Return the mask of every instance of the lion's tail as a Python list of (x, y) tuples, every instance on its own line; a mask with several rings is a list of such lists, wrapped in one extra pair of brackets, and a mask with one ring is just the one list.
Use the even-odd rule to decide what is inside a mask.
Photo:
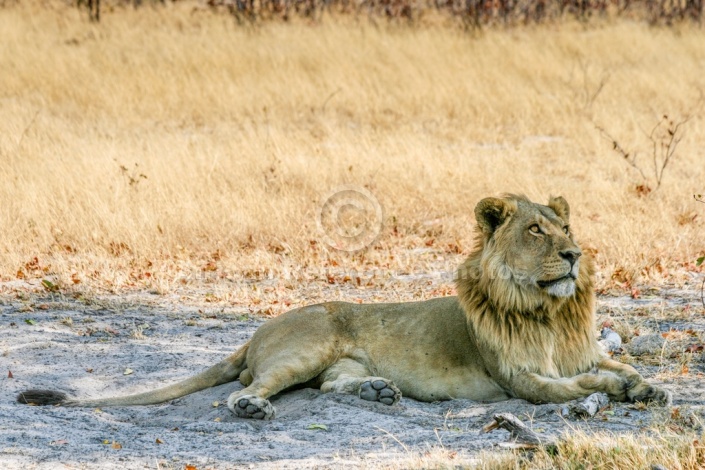
[(68, 398), (65, 393), (48, 390), (28, 390), (20, 393), (17, 398), (18, 403), (33, 405), (59, 405), (75, 407), (98, 407), (144, 405), (158, 404), (225, 383), (234, 381), (246, 367), (246, 354), (249, 346), (249, 342), (236, 352), (227, 358), (197, 375), (172, 385), (148, 392), (120, 397), (114, 397), (99, 399), (76, 399)]

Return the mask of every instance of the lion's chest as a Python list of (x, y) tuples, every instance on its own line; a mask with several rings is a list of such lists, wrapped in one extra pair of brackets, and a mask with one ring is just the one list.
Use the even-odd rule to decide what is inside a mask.
[(582, 363), (589, 358), (590, 345), (584, 343), (583, 338), (579, 338), (569, 335), (552, 325), (531, 323), (523, 325), (505, 342), (504, 358), (508, 358), (506, 366), (506, 372), (520, 370), (538, 374), (542, 376), (554, 378), (573, 376), (584, 368)]
[[(522, 332), (510, 342), (510, 350), (506, 351), (513, 359), (515, 369), (523, 370), (551, 378), (571, 377), (581, 372), (587, 372), (593, 365), (594, 359), (593, 346), (588, 335), (572, 335), (558, 325), (535, 324), (526, 326)], [(512, 349), (517, 352), (511, 354)]]
[(556, 378), (560, 376), (560, 367), (557, 360), (556, 353), (557, 347), (555, 335), (549, 328), (526, 328), (508, 343), (508, 348), (507, 355), (513, 359), (514, 370), (523, 370), (544, 376)]

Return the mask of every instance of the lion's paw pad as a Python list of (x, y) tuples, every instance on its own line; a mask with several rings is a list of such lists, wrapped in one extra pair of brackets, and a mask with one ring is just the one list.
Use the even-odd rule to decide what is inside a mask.
[(273, 418), (274, 410), (271, 404), (268, 400), (252, 396), (248, 396), (237, 399), (230, 408), (239, 418), (259, 419), (264, 420)]
[(359, 394), (360, 398), (369, 401), (378, 401), (386, 405), (392, 405), (398, 402), (401, 397), (401, 393), (395, 385), (389, 381), (381, 379), (367, 380), (361, 384)]

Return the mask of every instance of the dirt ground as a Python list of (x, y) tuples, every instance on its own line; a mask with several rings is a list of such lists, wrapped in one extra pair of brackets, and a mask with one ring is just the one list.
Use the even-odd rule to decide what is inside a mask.
[[(632, 433), (648, 432), (653, 423), (684, 424), (671, 419), (675, 408), (682, 419), (701, 420), (705, 409), (704, 363), (702, 353), (689, 355), (685, 362), (682, 354), (660, 354), (658, 359), (635, 361), (635, 366), (652, 381), (663, 384), (674, 393), (674, 407), (640, 409), (629, 404), (615, 404), (588, 421), (562, 418), (559, 405), (533, 405), (518, 399), (491, 405), (465, 400), (425, 403), (405, 398), (396, 406), (390, 407), (349, 396), (304, 389), (277, 396), (272, 401), (277, 410), (276, 420), (265, 422), (237, 419), (224, 405), (229, 394), (242, 386), (236, 381), (159, 406), (94, 409), (21, 406), (14, 401), (18, 392), (29, 387), (58, 389), (85, 398), (144, 391), (190, 376), (224, 357), (246, 341), (263, 321), (236, 310), (213, 310), (180, 306), (175, 300), (157, 296), (86, 302), (57, 296), (34, 299), (32, 310), (14, 296), (0, 297), (0, 371), (3, 377), (0, 398), (0, 460), (3, 468), (40, 469), (75, 468), (99, 469), (150, 468), (326, 468), (413, 467), (437, 452), (455, 466), (473, 466), (481, 463), (481, 450), (496, 450), (509, 434), (502, 430), (482, 435), (479, 431), (498, 412), (511, 412), (542, 433), (557, 435), (570, 429)], [(705, 323), (699, 298), (687, 293), (661, 292), (636, 300), (626, 297), (600, 297), (598, 318), (616, 323), (623, 331), (640, 329), (665, 334), (679, 350), (701, 341)]]

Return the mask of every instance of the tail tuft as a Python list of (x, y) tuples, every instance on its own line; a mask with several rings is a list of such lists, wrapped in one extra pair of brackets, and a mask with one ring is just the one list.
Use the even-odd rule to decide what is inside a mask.
[(23, 404), (39, 406), (54, 405), (58, 405), (63, 403), (68, 399), (65, 393), (49, 390), (28, 390), (20, 393), (17, 397), (17, 401)]

